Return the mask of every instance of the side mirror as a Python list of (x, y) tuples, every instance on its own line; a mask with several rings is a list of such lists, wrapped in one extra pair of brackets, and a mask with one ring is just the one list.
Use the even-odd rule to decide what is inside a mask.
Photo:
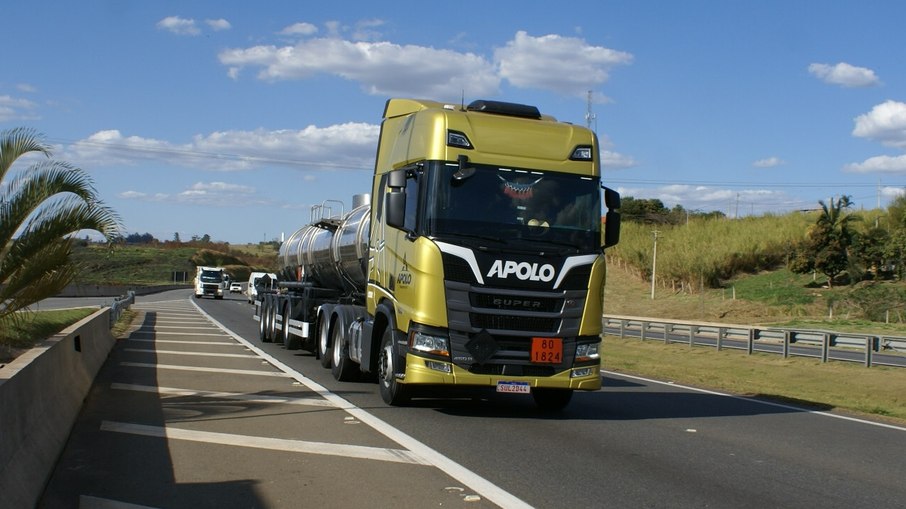
[(385, 205), (387, 224), (393, 227), (399, 228), (403, 228), (405, 220), (406, 200), (406, 196), (405, 192), (407, 172), (404, 168), (389, 172), (387, 181), (388, 191), (385, 198)]
[(405, 192), (401, 190), (392, 190), (385, 195), (386, 220), (388, 225), (393, 227), (402, 229), (405, 221), (406, 197)]
[(621, 203), (620, 194), (614, 190), (604, 187), (604, 198), (605, 204), (608, 210), (605, 216), (604, 241), (602, 247), (604, 249), (617, 245), (620, 237), (620, 226), (621, 218), (619, 210)]

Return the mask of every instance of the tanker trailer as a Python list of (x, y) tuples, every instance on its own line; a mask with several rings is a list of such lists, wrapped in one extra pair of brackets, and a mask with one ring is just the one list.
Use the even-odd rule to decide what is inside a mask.
[[(322, 365), (330, 367), (329, 350), (325, 344), (321, 350), (316, 350), (320, 316), (327, 316), (334, 307), (340, 305), (358, 307), (364, 312), (364, 297), (367, 280), (368, 243), (370, 216), (369, 195), (355, 195), (353, 199), (353, 209), (347, 213), (343, 211), (342, 202), (330, 200), (312, 208), (311, 222), (293, 232), (281, 246), (278, 255), (281, 279), (274, 286), (274, 290), (262, 292), (256, 304), (255, 318), (259, 321), (259, 339), (264, 342), (280, 342), (289, 350), (302, 348), (320, 353)], [(339, 214), (334, 214), (331, 203), (341, 205)]]

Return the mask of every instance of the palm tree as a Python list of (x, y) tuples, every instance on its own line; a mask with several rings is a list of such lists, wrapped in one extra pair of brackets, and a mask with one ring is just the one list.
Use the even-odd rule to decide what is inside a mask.
[[(121, 224), (119, 217), (99, 200), (91, 179), (84, 171), (65, 162), (52, 159), (51, 148), (33, 129), (16, 128), (0, 132), (0, 331), (19, 319), (19, 311), (43, 299), (57, 294), (74, 279), (77, 269), (70, 259), (73, 234), (82, 230), (99, 231), (110, 243), (120, 235)], [(28, 154), (37, 154), (45, 156), (7, 180), (7, 176), (15, 161)]]

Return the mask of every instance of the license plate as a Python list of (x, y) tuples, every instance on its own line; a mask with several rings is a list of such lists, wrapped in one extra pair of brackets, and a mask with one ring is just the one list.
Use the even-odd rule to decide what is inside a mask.
[(505, 393), (527, 394), (532, 391), (528, 382), (518, 382), (498, 381), (496, 388), (496, 392)]
[(531, 354), (531, 362), (545, 364), (558, 364), (562, 362), (563, 358), (563, 343), (562, 338), (546, 338), (532, 337)]

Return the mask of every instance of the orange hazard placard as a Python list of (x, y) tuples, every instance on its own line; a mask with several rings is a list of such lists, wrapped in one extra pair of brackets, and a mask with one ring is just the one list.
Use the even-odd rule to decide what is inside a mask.
[(531, 349), (531, 362), (535, 363), (558, 364), (562, 362), (563, 354), (562, 338), (549, 338), (533, 337)]

